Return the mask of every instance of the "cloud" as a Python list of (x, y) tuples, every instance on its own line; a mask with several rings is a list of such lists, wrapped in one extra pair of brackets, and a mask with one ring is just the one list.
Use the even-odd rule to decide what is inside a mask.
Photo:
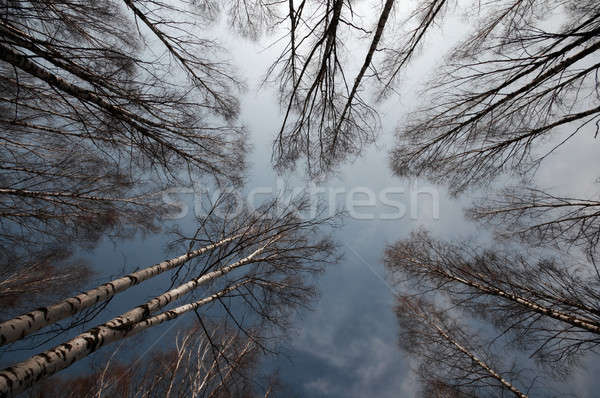
[(297, 386), (302, 386), (304, 396), (351, 397), (363, 397), (369, 394), (373, 394), (379, 397), (398, 396), (400, 391), (406, 390), (403, 384), (407, 376), (407, 369), (404, 355), (397, 345), (397, 325), (393, 307), (393, 297), (382, 282), (360, 263), (349, 259), (345, 264), (328, 273), (321, 284), (321, 288), (335, 290), (340, 294), (328, 294), (323, 296), (317, 310), (306, 315), (291, 343), (291, 349), (288, 353), (292, 360), (291, 364), (285, 365), (281, 374), (284, 380)]

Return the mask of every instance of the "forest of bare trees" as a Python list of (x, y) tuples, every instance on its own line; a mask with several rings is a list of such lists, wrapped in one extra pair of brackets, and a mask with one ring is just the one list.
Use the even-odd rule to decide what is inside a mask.
[[(92, 272), (84, 261), (72, 258), (73, 249), (94, 247), (104, 234), (123, 238), (139, 230), (155, 232), (161, 229), (161, 216), (170, 210), (160, 196), (165, 188), (208, 176), (221, 186), (239, 186), (243, 180), (246, 145), (245, 131), (238, 119), (240, 82), (222, 46), (203, 31), (212, 25), (221, 7), (215, 3), (135, 1), (106, 1), (94, 3), (77, 1), (3, 2), (2, 7), (0, 57), (2, 61), (2, 166), (1, 182), (2, 278), (0, 294), (3, 315), (1, 344), (6, 346), (52, 327), (58, 339), (67, 330), (85, 328), (53, 347), (0, 371), (0, 395), (11, 397), (110, 344), (189, 313), (196, 313), (197, 325), (182, 335), (174, 352), (147, 359), (132, 372), (118, 360), (107, 363), (98, 386), (85, 384), (90, 391), (74, 390), (74, 396), (128, 395), (179, 396), (238, 396), (235, 390), (252, 396), (253, 382), (247, 374), (256, 361), (257, 351), (269, 352), (268, 340), (284, 329), (290, 311), (305, 304), (315, 294), (309, 276), (322, 270), (324, 265), (335, 260), (334, 247), (327, 238), (319, 238), (318, 227), (333, 220), (326, 218), (303, 220), (299, 215), (306, 203), (302, 198), (286, 204), (273, 200), (257, 208), (231, 214), (232, 202), (222, 196), (207, 217), (199, 220), (195, 235), (178, 237), (179, 256), (151, 265), (135, 264), (138, 270), (79, 293)], [(133, 304), (131, 309), (93, 327), (86, 326), (118, 295), (164, 273), (170, 273), (170, 285), (147, 302)], [(231, 3), (226, 11), (232, 25), (249, 37), (258, 34), (255, 17), (244, 19), (239, 4)], [(224, 323), (209, 322), (203, 313), (221, 312)], [(38, 309), (18, 315), (36, 305)]]
[[(63, 319), (73, 316), (89, 307), (112, 298), (117, 294), (171, 269), (177, 269), (179, 273), (172, 280), (172, 286), (163, 293), (102, 324), (88, 330), (57, 346), (1, 371), (0, 390), (14, 394), (86, 357), (105, 346), (166, 322), (172, 321), (187, 312), (196, 312), (204, 306), (219, 304), (229, 319), (255, 343), (262, 347), (260, 331), (266, 328), (279, 328), (285, 326), (286, 315), (291, 309), (304, 304), (314, 293), (307, 279), (310, 274), (321, 271), (323, 265), (333, 260), (334, 247), (328, 239), (317, 239), (316, 229), (328, 219), (302, 221), (297, 214), (302, 204), (284, 210), (274, 201), (251, 213), (239, 215), (234, 219), (206, 220), (201, 232), (206, 232), (209, 240), (192, 238), (184, 255), (135, 272), (92, 289), (79, 295), (6, 321), (0, 325), (1, 344), (11, 343)], [(248, 307), (243, 322), (235, 316), (242, 306)], [(197, 247), (202, 241), (213, 242), (205, 246)]]
[[(269, 153), (273, 168), (282, 175), (302, 164), (306, 178), (321, 182), (376, 142), (382, 126), (379, 105), (399, 96), (408, 70), (452, 17), (468, 19), (469, 30), (443, 58), (417, 99), (419, 107), (399, 123), (388, 163), (397, 177), (422, 177), (447, 187), (452, 196), (478, 195), (466, 212), (467, 219), (493, 232), (493, 244), (455, 236), (439, 238), (423, 230), (387, 247), (383, 261), (395, 290), (401, 347), (414, 364), (423, 397), (559, 396), (544, 380), (563, 380), (596, 352), (600, 334), (600, 271), (597, 266), (600, 237), (600, 203), (596, 180), (574, 193), (536, 185), (539, 172), (552, 167), (552, 156), (581, 136), (596, 140), (600, 129), (600, 4), (593, 0), (419, 0), (414, 2), (333, 0), (245, 1), (70, 0), (0, 1), (0, 343), (10, 353), (14, 344), (48, 337), (31, 356), (9, 362), (0, 373), (0, 396), (135, 396), (222, 397), (270, 395), (277, 389), (277, 376), (260, 374), (259, 357), (272, 351), (272, 342), (286, 333), (291, 315), (317, 295), (314, 276), (339, 259), (336, 245), (326, 232), (341, 218), (339, 213), (304, 217), (311, 198), (269, 199), (256, 208), (238, 206), (226, 195), (213, 202), (207, 215), (195, 219), (195, 234), (176, 233), (171, 257), (153, 264), (129, 264), (122, 274), (98, 284), (86, 259), (74, 254), (93, 250), (105, 236), (123, 240), (136, 234), (165, 232), (164, 216), (172, 210), (161, 195), (172, 186), (189, 186), (202, 178), (219, 187), (244, 187), (247, 169), (248, 133), (240, 116), (244, 82), (219, 34), (265, 42), (279, 50), (258, 83), (275, 89), (281, 113)], [(134, 363), (117, 354), (140, 334), (185, 317), (188, 321), (168, 347)], [(62, 376), (60, 372), (91, 356), (101, 364), (84, 376)], [(148, 298), (132, 304), (122, 299), (125, 310), (102, 317), (111, 303), (138, 289)], [(169, 279), (159, 290), (145, 287)]]
[[(442, 70), (427, 88), (431, 105), (419, 110), (397, 133), (397, 146), (391, 153), (392, 166), (398, 175), (421, 175), (446, 184), (456, 196), (484, 186), (485, 192), (466, 213), (471, 219), (495, 232), (495, 244), (482, 244), (470, 239), (438, 239), (423, 230), (389, 247), (384, 258), (392, 281), (400, 288), (398, 310), (403, 344), (420, 359), (419, 375), (425, 396), (548, 396), (561, 394), (545, 390), (549, 380), (563, 380), (596, 351), (600, 332), (599, 313), (600, 275), (597, 268), (598, 242), (597, 182), (589, 181), (580, 189), (591, 197), (536, 187), (536, 175), (552, 165), (552, 154), (563, 149), (576, 134), (597, 138), (600, 116), (598, 86), (600, 8), (596, 2), (545, 1), (535, 2), (514, 0), (479, 4), (474, 32), (451, 51)], [(444, 17), (436, 15), (443, 2), (431, 2), (422, 11), (418, 32), (425, 32), (434, 17), (440, 24)], [(509, 351), (521, 368), (533, 358), (533, 375), (515, 367), (503, 368)], [(495, 177), (518, 179), (499, 189)], [(549, 28), (546, 22), (552, 17), (560, 19)], [(458, 322), (479, 330), (469, 333)], [(431, 367), (432, 357), (445, 359)], [(485, 343), (476, 342), (484, 336), (489, 337)], [(562, 11), (552, 15), (553, 8)]]

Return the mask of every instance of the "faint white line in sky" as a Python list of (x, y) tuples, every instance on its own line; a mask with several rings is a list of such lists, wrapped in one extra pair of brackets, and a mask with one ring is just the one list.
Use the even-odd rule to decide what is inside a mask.
[[(133, 368), (153, 349), (169, 331), (171, 331), (182, 318), (183, 317), (177, 317), (173, 322), (147, 349), (137, 358), (131, 366)], [(126, 375), (124, 373), (114, 381), (107, 386), (108, 387), (117, 383)], [(118, 349), (121, 347), (119, 345)]]
[(173, 329), (176, 325), (183, 317), (179, 317), (174, 321), (172, 325), (165, 330), (151, 345), (144, 351), (134, 363), (134, 365), (138, 363), (144, 356), (154, 348), (167, 333)]
[(344, 246), (346, 246), (374, 275), (387, 287), (392, 294), (392, 295), (396, 296), (397, 295), (394, 291), (394, 289), (390, 283), (382, 276), (377, 272), (373, 266), (369, 263), (353, 248), (346, 243), (344, 241)]

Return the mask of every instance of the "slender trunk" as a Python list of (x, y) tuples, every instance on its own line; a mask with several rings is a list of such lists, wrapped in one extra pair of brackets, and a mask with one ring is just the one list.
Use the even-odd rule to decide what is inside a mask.
[(0, 397), (11, 397), (23, 391), (39, 380), (50, 376), (78, 361), (103, 346), (129, 337), (151, 327), (176, 318), (181, 314), (206, 304), (226, 294), (248, 282), (248, 280), (225, 289), (206, 298), (161, 314), (127, 328), (111, 327), (109, 322), (80, 335), (69, 341), (43, 353), (34, 356), (29, 359), (8, 368), (0, 372)]
[(600, 334), (600, 327), (597, 322), (586, 318), (582, 318), (543, 306), (514, 294), (506, 292), (500, 289), (488, 287), (483, 285), (460, 278), (455, 278), (455, 280), (472, 287), (476, 288), (482, 292), (509, 300), (521, 305), (533, 311), (586, 330), (596, 334)]
[[(315, 43), (308, 56), (305, 58), (304, 63), (297, 80), (292, 90), (286, 109), (283, 121), (277, 137), (283, 137), (286, 124), (293, 107), (295, 97), (302, 81), (303, 77), (309, 68), (310, 61), (317, 52), (320, 47), (325, 41), (325, 47), (321, 55), (323, 58), (319, 67), (319, 71), (313, 82), (307, 92), (305, 99), (300, 115), (305, 115), (309, 103), (309, 99), (314, 91), (321, 82), (323, 74), (325, 73), (327, 61), (336, 37), (337, 28), (343, 6), (344, 0), (336, 0), (333, 6), (333, 13), (332, 18), (327, 26), (323, 36)], [(283, 144), (282, 140), (278, 140), (281, 147)], [(330, 12), (328, 9), (327, 14)]]
[(164, 307), (188, 293), (194, 290), (199, 286), (227, 274), (232, 271), (243, 266), (264, 260), (262, 258), (254, 259), (273, 241), (270, 241), (246, 257), (236, 262), (224, 267), (187, 282), (162, 294), (147, 302), (108, 322), (107, 325), (113, 328), (128, 328), (145, 319), (154, 312)]
[(487, 364), (468, 349), (462, 345), (453, 338), (436, 322), (432, 319), (432, 315), (427, 313), (418, 306), (406, 301), (405, 302), (420, 320), (431, 327), (445, 340), (461, 352), (468, 357), (491, 377), (495, 379), (502, 384), (502, 386), (509, 390), (519, 398), (527, 398), (529, 397), (518, 389)]
[(44, 69), (33, 62), (25, 55), (21, 54), (6, 46), (0, 44), (0, 59), (47, 83), (47, 84), (60, 90), (82, 101), (92, 103), (111, 114), (127, 123), (138, 123), (158, 128), (162, 128), (161, 123), (157, 121), (152, 121), (137, 115), (117, 105), (110, 103), (97, 94), (91, 91), (73, 84), (50, 72)]
[(171, 375), (169, 381), (169, 386), (165, 394), (165, 398), (170, 398), (171, 393), (175, 382), (175, 378), (180, 367), (184, 356), (187, 350), (187, 345), (189, 341), (192, 337), (192, 334), (188, 334), (182, 342), (181, 347), (176, 340), (177, 353), (177, 357), (175, 363), (174, 369), (171, 371)]
[(295, 87), (296, 85), (296, 37), (295, 39), (296, 31), (296, 18), (294, 6), (294, 0), (289, 0), (288, 4), (289, 10), (289, 17), (291, 26), (290, 31), (290, 46), (291, 56), (290, 54), (292, 73), (292, 86)]
[(429, 322), (436, 330), (440, 336), (441, 336), (460, 351), (467, 356), (493, 378), (495, 379), (519, 398), (528, 398), (528, 396), (519, 390), (483, 361), (476, 356), (467, 349), (453, 339), (441, 328), (436, 324), (432, 322)]
[(225, 295), (252, 281), (247, 279), (242, 282), (235, 284), (212, 295), (192, 303), (189, 303), (164, 312), (137, 323), (132, 327), (128, 333), (127, 337), (140, 332), (154, 326), (159, 325), (167, 321), (173, 320), (181, 315), (196, 309), (215, 300), (216, 299)]
[(115, 295), (158, 275), (181, 265), (192, 259), (240, 237), (242, 233), (233, 236), (175, 258), (167, 260), (152, 266), (132, 273), (70, 298), (49, 306), (38, 309), (4, 322), (0, 323), (0, 346), (16, 341), (42, 328), (69, 317), (100, 302), (110, 299)]
[(360, 71), (356, 78), (350, 94), (348, 98), (335, 128), (335, 133), (331, 149), (332, 153), (335, 153), (336, 146), (339, 130), (340, 129), (347, 112), (348, 112), (356, 95), (361, 82), (367, 70), (371, 63), (384, 30), (395, 0), (386, 0), (385, 4), (379, 19), (377, 28), (366, 57)]
[(127, 337), (138, 323), (148, 318), (151, 313), (167, 305), (202, 284), (224, 275), (244, 265), (259, 261), (253, 258), (259, 254), (269, 245), (278, 240), (280, 236), (278, 235), (246, 257), (236, 262), (188, 282), (157, 297), (105, 323), (79, 335), (69, 341), (20, 363), (0, 371), (0, 397), (12, 396), (24, 390), (43, 377), (48, 377), (82, 359), (103, 346), (110, 343)]
[[(557, 310), (540, 305), (532, 301), (512, 293), (507, 292), (496, 287), (486, 286), (476, 282), (453, 275), (445, 271), (436, 269), (434, 272), (440, 274), (442, 278), (457, 282), (476, 289), (485, 294), (502, 298), (514, 302), (535, 312), (550, 317), (596, 334), (600, 334), (600, 324), (593, 320), (586, 318), (579, 317)], [(423, 266), (422, 262), (411, 260), (414, 263)]]

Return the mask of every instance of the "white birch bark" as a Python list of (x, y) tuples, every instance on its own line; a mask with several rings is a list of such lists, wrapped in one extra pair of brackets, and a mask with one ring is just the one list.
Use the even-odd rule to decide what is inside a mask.
[(502, 386), (512, 392), (517, 398), (527, 398), (529, 397), (514, 386), (514, 385), (468, 349), (462, 345), (453, 338), (437, 323), (432, 319), (431, 315), (425, 312), (417, 306), (409, 304), (410, 307), (419, 318), (425, 323), (431, 327), (445, 340), (470, 359), (482, 369), (491, 377), (498, 381)]
[(0, 371), (0, 397), (11, 397), (23, 391), (42, 378), (48, 377), (84, 358), (103, 346), (130, 336), (138, 323), (144, 320), (153, 312), (163, 307), (202, 284), (224, 275), (238, 268), (250, 263), (262, 261), (254, 258), (280, 237), (277, 236), (243, 259), (197, 278), (165, 293), (132, 310), (77, 336), (69, 341), (12, 366)]
[(107, 300), (115, 295), (128, 289), (140, 283), (181, 265), (192, 259), (240, 237), (242, 233), (177, 257), (129, 274), (85, 292), (52, 305), (32, 311), (4, 322), (0, 323), (0, 346), (14, 342), (42, 328), (69, 317), (100, 302)]
[(152, 327), (174, 319), (181, 315), (198, 308), (213, 301), (218, 298), (223, 296), (233, 291), (250, 282), (250, 280), (245, 280), (245, 281), (235, 284), (212, 295), (192, 303), (189, 303), (164, 312), (137, 323), (131, 328), (127, 336), (127, 337)]
[(145, 319), (154, 312), (164, 307), (188, 293), (194, 290), (199, 286), (227, 274), (236, 269), (251, 263), (262, 261), (264, 259), (256, 259), (254, 258), (263, 252), (268, 245), (279, 238), (275, 238), (246, 257), (229, 265), (203, 275), (187, 282), (158, 296), (147, 302), (108, 322), (109, 327), (116, 328), (127, 328)]
[(484, 293), (504, 298), (519, 304), (533, 311), (550, 317), (572, 325), (596, 334), (600, 334), (600, 327), (594, 320), (576, 316), (557, 310), (543, 306), (514, 294), (506, 292), (500, 289), (489, 287), (464, 279), (452, 276), (452, 278), (459, 282), (477, 289)]
[[(600, 334), (600, 324), (594, 320), (584, 317), (574, 315), (544, 306), (515, 294), (505, 291), (495, 287), (488, 286), (457, 276), (445, 271), (436, 270), (434, 271), (442, 275), (442, 277), (476, 289), (485, 294), (500, 297), (518, 304), (536, 313), (542, 314), (596, 334)], [(412, 263), (430, 270), (432, 269), (418, 261), (410, 259)]]
[(475, 363), (493, 378), (499, 382), (506, 388), (513, 393), (516, 397), (521, 398), (529, 398), (526, 394), (523, 393), (488, 365), (483, 361), (449, 336), (446, 332), (435, 323), (431, 323), (438, 333), (441, 336), (460, 351), (471, 359)]

